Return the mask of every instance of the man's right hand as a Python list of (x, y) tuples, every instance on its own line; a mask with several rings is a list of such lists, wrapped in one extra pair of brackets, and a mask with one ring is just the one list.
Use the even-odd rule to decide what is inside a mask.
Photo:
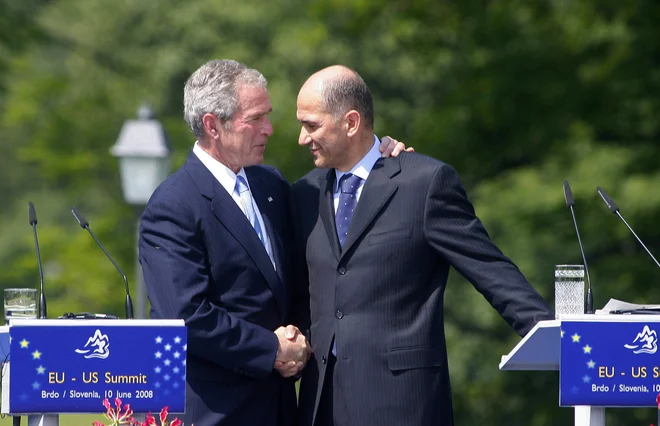
[(274, 367), (283, 377), (291, 377), (299, 373), (305, 365), (311, 355), (312, 350), (305, 337), (297, 327), (290, 325), (286, 327), (279, 327), (275, 332), (278, 339), (278, 351)]

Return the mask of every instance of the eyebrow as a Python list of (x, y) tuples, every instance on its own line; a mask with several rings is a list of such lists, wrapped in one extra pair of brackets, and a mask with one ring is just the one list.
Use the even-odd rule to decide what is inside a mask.
[(318, 125), (318, 122), (313, 120), (307, 119), (302, 119), (298, 120), (301, 124), (306, 125)]
[(251, 119), (263, 116), (268, 114), (272, 112), (272, 107), (268, 109), (268, 111), (263, 112), (259, 112), (248, 115), (247, 119)]

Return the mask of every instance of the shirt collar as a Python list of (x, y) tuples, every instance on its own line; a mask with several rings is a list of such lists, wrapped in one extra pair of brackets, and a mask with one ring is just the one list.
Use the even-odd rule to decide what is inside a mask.
[(229, 194), (233, 194), (236, 185), (237, 175), (243, 176), (249, 188), (249, 183), (244, 168), (240, 169), (238, 174), (235, 173), (229, 168), (214, 158), (204, 150), (202, 148), (196, 140), (193, 148), (193, 152), (199, 159), (202, 163), (212, 174), (216, 179)]
[(359, 177), (364, 181), (366, 181), (376, 161), (382, 156), (379, 149), (380, 141), (378, 137), (374, 134), (374, 144), (364, 157), (350, 170), (347, 172), (342, 172), (335, 169), (336, 178), (334, 188), (336, 193), (338, 190), (339, 181), (343, 175), (350, 173)]

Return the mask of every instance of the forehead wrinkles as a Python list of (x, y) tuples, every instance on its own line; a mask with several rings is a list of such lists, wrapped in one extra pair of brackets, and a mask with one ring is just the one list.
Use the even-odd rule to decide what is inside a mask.
[(326, 120), (327, 114), (323, 109), (320, 103), (317, 99), (312, 100), (306, 99), (308, 100), (299, 100), (296, 114), (298, 121), (303, 122), (307, 122), (311, 123), (322, 124)]
[(239, 97), (238, 107), (236, 112), (242, 115), (259, 115), (268, 113), (273, 109), (268, 95), (266, 89), (258, 87), (247, 87), (239, 91)]

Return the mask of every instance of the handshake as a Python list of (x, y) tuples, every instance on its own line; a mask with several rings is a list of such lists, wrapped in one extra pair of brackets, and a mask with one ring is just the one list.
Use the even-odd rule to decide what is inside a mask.
[(283, 377), (291, 377), (296, 375), (304, 368), (312, 353), (311, 346), (302, 332), (296, 327), (291, 324), (286, 327), (280, 327), (274, 332), (278, 339), (278, 349), (274, 367)]

